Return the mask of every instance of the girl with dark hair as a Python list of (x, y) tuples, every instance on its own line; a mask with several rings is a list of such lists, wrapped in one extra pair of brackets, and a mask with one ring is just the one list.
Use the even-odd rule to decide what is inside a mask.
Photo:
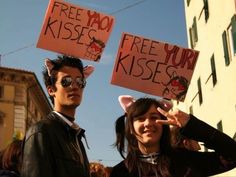
[[(170, 110), (171, 106), (162, 100), (158, 100), (151, 98), (142, 98), (135, 100), (130, 96), (120, 96), (119, 100), (122, 107), (125, 111), (125, 115), (118, 118), (116, 122), (116, 132), (117, 138), (115, 144), (120, 154), (125, 159), (113, 167), (110, 177), (204, 177), (221, 173), (230, 170), (236, 166), (236, 142), (228, 136), (205, 123), (193, 116), (185, 113), (179, 110)], [(171, 146), (170, 141), (170, 134), (169, 125), (180, 127), (183, 135), (195, 140), (204, 142), (206, 147), (216, 150), (214, 152), (200, 152), (190, 151), (186, 149), (176, 149)]]

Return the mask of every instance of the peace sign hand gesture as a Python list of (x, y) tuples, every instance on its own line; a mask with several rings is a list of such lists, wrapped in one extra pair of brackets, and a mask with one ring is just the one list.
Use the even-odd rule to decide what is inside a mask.
[(163, 124), (171, 125), (179, 127), (184, 127), (186, 125), (190, 118), (190, 115), (178, 109), (173, 110), (169, 110), (168, 112), (165, 111), (159, 107), (157, 109), (161, 114), (167, 118), (167, 120), (158, 120), (155, 122)]

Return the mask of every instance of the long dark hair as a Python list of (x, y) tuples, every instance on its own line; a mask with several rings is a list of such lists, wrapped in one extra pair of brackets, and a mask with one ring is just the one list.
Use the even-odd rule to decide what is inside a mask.
[[(127, 113), (117, 119), (115, 124), (116, 130), (116, 141), (114, 145), (118, 148), (117, 149), (122, 157), (126, 159), (126, 163), (127, 167), (130, 172), (137, 170), (137, 167), (140, 162), (138, 156), (140, 152), (138, 148), (138, 142), (134, 134), (130, 133), (132, 132), (136, 132), (134, 131), (133, 122), (135, 117), (145, 114), (150, 108), (150, 107), (154, 105), (156, 107), (162, 107), (162, 106), (158, 101), (158, 100), (151, 98), (141, 98), (137, 100), (134, 103), (128, 107)], [(169, 156), (171, 152), (172, 149), (170, 143), (170, 130), (168, 125), (163, 125), (163, 129), (162, 134), (160, 141), (160, 146), (161, 152), (157, 168), (158, 172), (164, 177), (170, 177), (169, 167), (170, 165), (170, 161)], [(166, 119), (165, 117), (161, 115), (161, 119)]]

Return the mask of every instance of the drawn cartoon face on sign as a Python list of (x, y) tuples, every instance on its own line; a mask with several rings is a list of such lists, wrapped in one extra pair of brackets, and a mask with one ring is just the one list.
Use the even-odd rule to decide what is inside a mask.
[(165, 88), (162, 93), (163, 97), (170, 98), (174, 98), (178, 100), (183, 100), (187, 92), (188, 86), (188, 81), (185, 77), (178, 75), (175, 71), (170, 75), (170, 79), (166, 84), (162, 84), (166, 87)]
[(93, 60), (96, 61), (100, 60), (102, 52), (105, 47), (105, 43), (103, 41), (96, 39), (94, 38), (96, 37), (93, 37), (90, 43), (87, 48), (85, 55), (86, 56), (90, 58), (91, 58), (95, 59)]

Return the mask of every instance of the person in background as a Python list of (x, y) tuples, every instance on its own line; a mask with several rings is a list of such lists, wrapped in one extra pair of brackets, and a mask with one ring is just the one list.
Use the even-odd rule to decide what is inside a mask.
[(106, 175), (108, 177), (109, 177), (111, 173), (112, 169), (112, 167), (111, 166), (107, 166), (105, 167)]
[[(113, 167), (110, 177), (205, 177), (215, 175), (227, 171), (236, 167), (236, 142), (227, 135), (221, 132), (195, 117), (194, 115), (189, 114), (177, 109), (166, 109), (165, 104), (158, 100), (146, 97), (135, 100), (133, 97), (127, 95), (125, 96), (120, 96), (119, 101), (125, 112), (125, 114), (116, 120), (116, 140), (115, 144), (120, 154), (125, 159)], [(180, 127), (181, 129), (181, 134), (191, 139), (202, 142), (209, 147), (215, 151), (213, 152), (202, 152), (192, 151), (182, 148), (172, 148), (170, 141), (170, 125)]]
[(94, 68), (91, 66), (84, 67), (82, 62), (80, 59), (67, 56), (58, 56), (56, 60), (45, 59), (45, 67), (43, 72), (44, 82), (51, 101), (53, 105), (53, 111), (45, 118), (38, 122), (29, 129), (26, 134), (24, 145), (23, 159), (21, 175), (23, 177), (88, 177), (90, 176), (88, 160), (82, 139), (86, 141), (85, 134), (85, 130), (75, 123), (75, 117), (76, 109), (81, 103), (84, 89), (86, 86), (88, 76), (93, 72)]
[(90, 171), (91, 177), (108, 177), (105, 169), (104, 165), (103, 165), (100, 163), (95, 162), (91, 162), (90, 165)]
[(171, 145), (175, 148), (185, 148), (189, 150), (196, 151), (202, 150), (201, 149), (199, 142), (195, 140), (187, 138), (186, 136), (182, 135), (180, 131), (181, 129), (181, 128), (174, 126), (173, 125), (170, 129), (171, 133)]
[(13, 138), (12, 142), (4, 149), (1, 152), (1, 160), (0, 177), (20, 177), (21, 166), (22, 160), (21, 162), (22, 156), (22, 139), (15, 139)]

